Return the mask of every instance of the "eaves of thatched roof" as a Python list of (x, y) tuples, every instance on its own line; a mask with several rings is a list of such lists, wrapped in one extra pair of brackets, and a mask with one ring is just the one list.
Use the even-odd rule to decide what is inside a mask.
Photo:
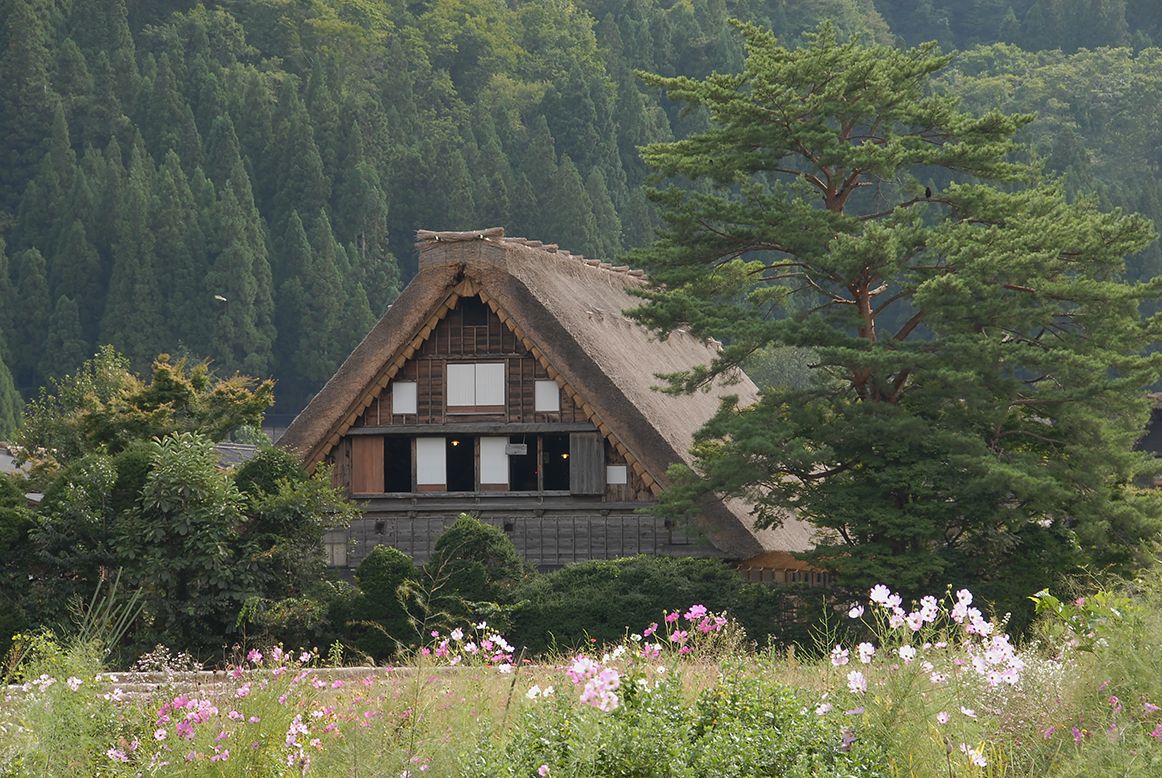
[[(666, 484), (666, 467), (679, 461), (690, 463), (692, 436), (717, 410), (723, 397), (735, 395), (744, 406), (758, 398), (756, 386), (741, 373), (704, 391), (678, 396), (659, 393), (660, 376), (711, 362), (718, 346), (679, 331), (661, 340), (623, 314), (641, 303), (631, 292), (646, 285), (641, 272), (588, 259), (539, 242), (505, 236), (501, 228), (471, 232), (419, 232), (420, 270), (402, 294), (288, 429), (278, 444), (298, 451), (310, 467), (322, 460), (361, 413), (414, 353), (460, 297), (479, 295), (499, 316), (656, 493)], [(792, 519), (776, 530), (755, 531), (745, 503), (732, 500), (708, 502), (700, 527), (707, 539), (727, 556), (745, 560), (765, 550), (801, 551), (811, 546), (812, 526)]]

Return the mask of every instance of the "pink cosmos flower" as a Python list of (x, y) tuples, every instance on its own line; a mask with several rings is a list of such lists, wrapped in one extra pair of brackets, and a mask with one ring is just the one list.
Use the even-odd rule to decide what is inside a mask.
[(664, 620), (668, 623), (673, 623), (677, 621), (680, 615), (676, 612), (671, 613), (667, 613)]
[(1056, 730), (1056, 728), (1054, 725), (1050, 725), (1048, 728), (1043, 731), (1043, 738), (1047, 740), (1047, 739), (1051, 739)]
[(263, 660), (263, 655), (257, 648), (252, 648), (247, 655), (247, 661), (248, 661), (254, 664), (258, 664)]
[(1149, 734), (1149, 736), (1154, 738), (1157, 740), (1162, 741), (1162, 724), (1157, 724), (1154, 728)]
[(876, 652), (876, 648), (873, 644), (866, 642), (862, 642), (857, 647), (857, 649), (861, 663), (866, 664), (871, 662)]
[(847, 677), (848, 687), (851, 692), (857, 694), (863, 694), (867, 689), (867, 683), (866, 679), (860, 671), (850, 671)]
[(869, 593), (869, 599), (874, 603), (882, 605), (886, 605), (891, 593), (887, 586), (882, 584), (878, 584), (873, 586)]
[(983, 754), (966, 744), (960, 744), (960, 750), (967, 755), (970, 761), (975, 765), (982, 768), (987, 766), (987, 761)]
[(643, 637), (648, 637), (654, 634), (657, 630), (658, 626), (657, 622), (652, 622), (650, 626), (645, 629), (642, 633)]
[(849, 609), (848, 614), (849, 618), (853, 619), (857, 619), (861, 617), (864, 613), (864, 606), (856, 604)]
[(538, 768), (537, 773), (540, 778), (544, 778), (550, 774), (550, 769), (547, 764), (543, 764)]
[(906, 664), (911, 662), (915, 658), (917, 653), (915, 648), (910, 645), (900, 646), (897, 652), (902, 661)]
[(968, 708), (961, 705), (960, 710), (964, 716), (971, 718), (976, 718), (976, 714), (974, 709)]
[(671, 634), (670, 639), (672, 642), (682, 644), (688, 637), (688, 633), (683, 630), (676, 630)]
[(1156, 712), (1160, 710), (1159, 706), (1153, 704), (1149, 702), (1145, 702), (1143, 705), (1144, 709), (1147, 714), (1151, 713)]
[(694, 621), (699, 619), (706, 615), (707, 611), (706, 607), (701, 604), (697, 604), (691, 606), (687, 612), (682, 616), (688, 621)]
[(111, 760), (125, 763), (129, 761), (128, 756), (122, 751), (116, 748), (111, 748), (106, 751), (106, 756)]
[(831, 661), (834, 666), (841, 666), (846, 665), (849, 661), (849, 654), (848, 650), (843, 648), (839, 645), (836, 645), (831, 652)]
[(948, 723), (950, 719), (950, 715), (945, 711), (941, 711), (936, 714), (936, 719), (940, 725), (944, 725)]
[(826, 714), (832, 710), (832, 703), (824, 702), (816, 707), (815, 712), (817, 716), (822, 716)]

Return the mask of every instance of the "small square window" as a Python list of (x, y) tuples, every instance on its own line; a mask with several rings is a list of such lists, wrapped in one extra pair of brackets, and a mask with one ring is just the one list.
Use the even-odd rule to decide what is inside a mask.
[(560, 411), (560, 391), (555, 381), (547, 380), (539, 380), (535, 382), (535, 412), (550, 412), (555, 413)]
[(392, 414), (417, 414), (417, 384), (413, 382), (405, 382), (400, 381), (392, 383)]
[(611, 465), (606, 467), (606, 483), (610, 485), (623, 485), (628, 483), (628, 473), (626, 465)]

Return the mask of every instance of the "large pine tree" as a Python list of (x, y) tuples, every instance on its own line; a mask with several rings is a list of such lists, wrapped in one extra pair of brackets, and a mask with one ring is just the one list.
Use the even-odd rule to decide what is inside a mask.
[[(775, 525), (794, 513), (820, 528), (819, 545), (807, 556), (853, 586), (883, 581), (913, 593), (951, 581), (975, 584), (1010, 607), (1079, 564), (1126, 565), (1159, 530), (1159, 498), (1133, 489), (1133, 478), (1148, 462), (1130, 450), (1147, 417), (1146, 388), (1160, 374), (1162, 355), (1141, 356), (1162, 331), (1162, 319), (1141, 320), (1138, 305), (1162, 292), (1162, 277), (1138, 286), (1121, 282), (1126, 257), (1155, 238), (1145, 218), (1100, 211), (1091, 197), (1069, 202), (1058, 185), (1021, 161), (1014, 134), (1030, 117), (962, 113), (955, 99), (930, 92), (931, 77), (950, 62), (929, 44), (907, 50), (840, 42), (826, 26), (793, 51), (756, 26), (739, 25), (748, 50), (743, 72), (700, 79), (648, 77), (674, 99), (708, 111), (711, 127), (682, 140), (646, 147), (644, 157), (658, 172), (699, 182), (701, 189), (671, 188), (654, 193), (666, 213), (663, 237), (637, 258), (651, 266), (656, 290), (640, 318), (663, 331), (681, 326), (728, 343), (713, 366), (675, 379), (690, 390), (772, 343), (809, 350), (817, 378), (807, 389), (770, 390), (753, 408), (727, 408), (704, 430), (695, 449), (704, 482), (690, 476), (670, 497), (669, 506), (685, 507), (702, 488), (752, 497), (760, 525)], [(951, 183), (931, 192), (919, 178), (935, 170)]]

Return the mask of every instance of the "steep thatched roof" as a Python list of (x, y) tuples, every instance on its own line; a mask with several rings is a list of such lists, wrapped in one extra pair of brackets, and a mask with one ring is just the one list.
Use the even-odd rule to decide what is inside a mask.
[[(505, 236), (501, 228), (470, 232), (419, 232), (420, 268), (416, 277), (326, 385), (289, 427), (279, 444), (299, 451), (311, 467), (322, 459), (461, 296), (479, 295), (525, 344), (655, 492), (665, 485), (665, 469), (674, 462), (689, 461), (693, 433), (715, 413), (723, 396), (736, 395), (744, 405), (757, 399), (757, 387), (742, 373), (704, 392), (681, 396), (664, 395), (655, 389), (663, 382), (657, 376), (710, 362), (717, 347), (680, 331), (661, 341), (622, 313), (642, 302), (629, 292), (645, 284), (642, 272), (587, 259), (539, 242)], [(812, 527), (792, 520), (779, 529), (756, 532), (747, 508), (738, 500), (708, 504), (701, 527), (708, 540), (730, 557), (747, 558), (769, 549), (797, 551), (810, 547)]]

